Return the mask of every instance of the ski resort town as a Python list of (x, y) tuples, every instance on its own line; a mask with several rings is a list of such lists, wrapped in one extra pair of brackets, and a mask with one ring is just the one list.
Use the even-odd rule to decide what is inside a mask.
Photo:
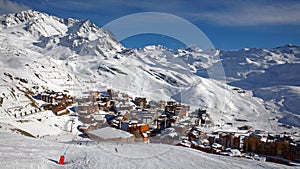
[[(253, 126), (245, 125), (238, 126), (233, 130), (233, 124), (224, 122), (221, 126), (213, 124), (210, 118), (210, 113), (203, 109), (191, 110), (189, 105), (182, 104), (172, 100), (166, 101), (149, 101), (144, 97), (138, 97), (132, 98), (127, 94), (109, 89), (106, 91), (93, 91), (87, 92), (80, 98), (75, 98), (62, 92), (46, 91), (42, 93), (35, 95), (34, 98), (39, 99), (45, 102), (39, 109), (52, 110), (55, 115), (60, 116), (66, 114), (78, 117), (82, 124), (78, 126), (74, 126), (71, 130), (75, 127), (87, 137), (95, 141), (134, 142), (144, 142), (169, 144), (191, 148), (206, 152), (227, 156), (241, 157), (258, 160), (262, 160), (285, 164), (289, 165), (293, 162), (300, 162), (300, 141), (294, 139), (290, 133), (268, 133), (264, 131), (255, 130)], [(246, 122), (240, 119), (236, 119), (237, 121)]]

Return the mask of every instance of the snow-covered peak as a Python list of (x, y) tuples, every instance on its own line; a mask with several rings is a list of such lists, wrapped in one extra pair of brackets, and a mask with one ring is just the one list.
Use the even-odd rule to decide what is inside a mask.
[(286, 45), (272, 49), (272, 51), (279, 53), (292, 54), (299, 54), (300, 52), (300, 47), (292, 44), (288, 44)]
[(92, 32), (92, 31), (94, 32), (100, 28), (98, 27), (93, 23), (89, 20), (84, 20), (86, 21), (82, 21), (80, 26), (78, 32), (83, 33)]
[(163, 51), (170, 50), (164, 46), (160, 45), (148, 45), (150, 46), (146, 46), (142, 49), (145, 51), (155, 51), (160, 50), (158, 51)]
[(24, 32), (22, 36), (29, 33), (29, 35), (35, 37), (35, 40), (40, 41), (33, 44), (44, 49), (52, 49), (57, 48), (66, 47), (78, 54), (83, 55), (95, 55), (107, 57), (115, 56), (116, 52), (120, 51), (125, 48), (114, 38), (112, 33), (97, 26), (89, 20), (82, 21), (70, 18), (63, 19), (43, 13), (31, 10), (29, 10), (16, 13), (2, 16), (0, 28), (6, 31), (7, 33), (20, 36), (20, 32)]
[(42, 18), (49, 17), (49, 15), (47, 14), (32, 10), (28, 10), (17, 13), (10, 14), (4, 15), (4, 16), (1, 21), (2, 21), (2, 24), (9, 27), (13, 26), (34, 20), (40, 19)]
[(190, 46), (184, 49), (185, 51), (194, 52), (202, 52), (203, 51), (200, 47), (196, 46)]
[(38, 37), (42, 36), (47, 37), (64, 34), (67, 30), (67, 26), (64, 24), (64, 20), (60, 18), (36, 11), (32, 10), (26, 10), (28, 11), (23, 11), (18, 13), (10, 14), (3, 16), (1, 21), (2, 25), (2, 27), (10, 29), (18, 28), (23, 29), (32, 34), (33, 36)]

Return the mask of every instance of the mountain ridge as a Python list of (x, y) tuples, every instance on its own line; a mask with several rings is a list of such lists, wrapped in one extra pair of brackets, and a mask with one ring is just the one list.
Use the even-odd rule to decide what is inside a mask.
[[(37, 93), (47, 89), (61, 91), (66, 90), (73, 91), (73, 95), (80, 96), (82, 91), (95, 90), (113, 88), (134, 96), (142, 96), (157, 100), (167, 100), (172, 98), (181, 103), (189, 104), (194, 108), (205, 108), (210, 112), (215, 124), (225, 122), (237, 124), (234, 119), (246, 119), (251, 126), (256, 126), (260, 129), (274, 132), (272, 124), (268, 122), (270, 118), (275, 118), (278, 125), (280, 120), (286, 124), (291, 124), (296, 127), (300, 127), (300, 122), (289, 122), (288, 117), (297, 117), (298, 107), (289, 100), (284, 100), (273, 97), (290, 96), (294, 95), (297, 104), (299, 97), (299, 85), (292, 79), (285, 79), (290, 72), (298, 70), (297, 66), (280, 77), (282, 81), (287, 80), (292, 83), (280, 88), (281, 94), (273, 96), (272, 90), (278, 86), (270, 89), (266, 88), (254, 88), (255, 80), (260, 76), (264, 76), (272, 67), (288, 63), (298, 65), (300, 47), (289, 45), (272, 49), (243, 49), (235, 51), (227, 51), (211, 49), (203, 51), (198, 47), (175, 50), (171, 50), (161, 46), (149, 46), (138, 49), (126, 49), (117, 41), (109, 31), (105, 31), (98, 27), (90, 21), (81, 21), (73, 19), (62, 19), (33, 11), (27, 11), (33, 15), (25, 13), (7, 15), (11, 23), (1, 21), (0, 42), (0, 65), (4, 66), (1, 72), (1, 79), (3, 103), (0, 108), (3, 117), (10, 117), (12, 112), (18, 110), (13, 108), (14, 103), (18, 103), (25, 110), (31, 107), (23, 103), (29, 102), (20, 88)], [(207, 73), (207, 69), (214, 69), (216, 64), (222, 63), (229, 85), (211, 78)], [(29, 20), (35, 17), (34, 14), (41, 15), (44, 19)], [(246, 92), (240, 93), (233, 90), (237, 86)], [(26, 79), (28, 83), (20, 82), (19, 78)], [(287, 129), (279, 127), (275, 130), (282, 131)], [(265, 90), (265, 95), (261, 95), (260, 90)], [(48, 28), (53, 31), (46, 31), (41, 28)], [(52, 23), (52, 27), (47, 27), (48, 23)], [(23, 26), (31, 25), (30, 29)], [(34, 86), (40, 86), (37, 90)], [(294, 90), (288, 90), (292, 86)], [(263, 83), (268, 84), (269, 80)], [(251, 77), (255, 78), (251, 82)]]

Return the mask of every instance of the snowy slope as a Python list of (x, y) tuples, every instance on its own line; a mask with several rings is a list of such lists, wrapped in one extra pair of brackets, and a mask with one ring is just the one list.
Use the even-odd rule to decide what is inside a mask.
[(108, 31), (102, 29), (98, 27), (89, 20), (83, 21), (76, 20), (71, 18), (65, 19), (58, 18), (47, 14), (31, 10), (29, 10), (14, 14), (10, 14), (3, 16), (1, 20), (3, 29), (2, 31), (8, 34), (13, 34), (17, 36), (24, 36), (24, 34), (29, 33), (36, 38), (35, 45), (43, 48), (52, 49), (56, 46), (65, 46), (71, 49), (77, 53), (83, 55), (88, 54), (106, 56), (115, 53), (123, 48), (121, 44), (115, 40), (112, 34)]
[[(285, 99), (281, 102), (274, 101), (271, 93), (267, 91), (269, 86), (278, 85), (275, 81), (269, 85), (254, 88), (254, 95), (264, 99), (253, 97), (252, 87), (256, 84), (250, 77), (259, 78), (253, 75), (260, 75), (265, 72), (277, 72), (282, 69), (274, 67), (286, 64), (296, 64), (295, 68), (286, 71), (285, 75), (296, 70), (299, 56), (299, 47), (289, 46), (271, 50), (261, 49), (244, 49), (240, 51), (229, 51), (211, 50), (203, 51), (197, 48), (190, 48), (174, 51), (161, 46), (149, 46), (142, 49), (126, 49), (116, 41), (111, 33), (96, 26), (90, 21), (80, 21), (73, 19), (62, 19), (31, 10), (14, 14), (6, 15), (1, 17), (0, 34), (0, 61), (1, 69), (0, 78), (1, 95), (3, 102), (0, 107), (2, 122), (7, 122), (12, 119), (16, 120), (14, 116), (16, 112), (23, 113), (33, 111), (38, 107), (39, 103), (32, 99), (31, 95), (47, 89), (58, 91), (68, 90), (73, 96), (80, 96), (83, 92), (91, 90), (104, 90), (111, 88), (127, 93), (132, 96), (143, 96), (155, 100), (165, 100), (174, 99), (179, 102), (190, 104), (193, 110), (200, 107), (208, 110), (215, 125), (223, 123), (233, 123), (234, 129), (242, 124), (235, 119), (241, 119), (258, 129), (274, 132), (286, 131), (286, 128), (278, 127), (277, 119), (285, 123), (299, 126), (297, 121), (292, 118), (284, 118), (286, 114), (279, 110), (285, 107), (286, 113), (294, 117), (298, 107), (293, 105), (293, 101)], [(225, 69), (225, 73), (234, 85), (247, 89), (244, 93), (240, 93), (231, 86), (213, 79), (204, 78), (206, 70), (214, 67), (221, 60), (215, 60), (216, 56), (220, 57)], [(295, 98), (299, 98), (297, 84), (299, 80), (295, 76), (288, 80), (294, 83), (283, 84), (285, 89), (292, 85), (291, 90), (283, 90), (291, 92)], [(265, 87), (266, 92), (255, 92)], [(291, 130), (299, 131), (299, 127)], [(284, 92), (280, 95), (285, 96), (287, 92)], [(266, 93), (263, 97), (260, 93)], [(270, 122), (275, 116), (275, 120)]]
[[(0, 157), (1, 167), (6, 169), (15, 168), (84, 168), (122, 168), (126, 169), (133, 168), (145, 168), (149, 169), (154, 168), (229, 168), (239, 168), (294, 168), (288, 166), (246, 159), (218, 156), (191, 149), (160, 144), (151, 144), (105, 143), (85, 142), (81, 145), (75, 142), (71, 144), (67, 143), (61, 143), (18, 136), (19, 135), (9, 133), (0, 129)], [(66, 151), (65, 165), (62, 166), (57, 164), (58, 159)], [(115, 151), (116, 148), (118, 152)]]
[[(271, 49), (256, 49), (256, 48), (231, 51), (213, 50), (208, 53), (212, 53), (220, 58), (226, 74), (227, 81), (230, 85), (253, 91), (254, 95), (264, 100), (265, 107), (274, 113), (275, 117), (281, 122), (295, 126), (300, 126), (299, 114), (300, 92), (299, 94), (300, 78), (299, 74), (300, 66), (300, 47), (288, 44), (284, 46)], [(185, 61), (195, 67), (197, 74), (203, 77), (208, 77), (206, 69), (213, 68), (215, 60), (212, 54), (207, 54), (207, 51), (199, 51), (193, 50), (193, 55), (183, 55)], [(203, 64), (203, 60), (209, 60), (211, 61)]]

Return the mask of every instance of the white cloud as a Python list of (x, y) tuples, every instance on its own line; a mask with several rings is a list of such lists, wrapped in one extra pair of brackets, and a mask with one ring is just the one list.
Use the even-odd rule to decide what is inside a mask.
[[(203, 0), (193, 1), (188, 1), (174, 0), (170, 2), (168, 1), (163, 1), (159, 2), (160, 5), (157, 5), (158, 3), (145, 1), (134, 3), (128, 3), (128, 1), (123, 1), (119, 7), (130, 7), (144, 11), (166, 12), (190, 20), (209, 21), (210, 22), (221, 25), (236, 26), (249, 26), (272, 25), (300, 25), (300, 0), (263, 0), (265, 1), (257, 0), (246, 1), (242, 0), (210, 1)], [(111, 2), (107, 2), (108, 4)]]
[(0, 0), (0, 15), (5, 14), (19, 12), (21, 11), (30, 9), (30, 8), (24, 5), (19, 4), (11, 1), (9, 0)]
[[(159, 2), (159, 4), (152, 1), (139, 1), (136, 3), (130, 3), (127, 1), (122, 1), (121, 5), (119, 1), (119, 8), (130, 8), (138, 9), (141, 11), (146, 11), (165, 12), (179, 16), (189, 20), (207, 21), (215, 24), (231, 26), (250, 26), (273, 25), (300, 25), (300, 0), (263, 0), (265, 1), (257, 0), (246, 1), (242, 0), (210, 1), (203, 0), (193, 1), (188, 1), (174, 0), (170, 2), (168, 1), (163, 1)], [(116, 4), (109, 1), (106, 5)]]
[(285, 25), (289, 24), (296, 25), (300, 25), (300, 3), (296, 3), (286, 2), (287, 3), (267, 4), (255, 3), (245, 4), (239, 5), (241, 4), (236, 4), (232, 6), (230, 10), (212, 11), (207, 11), (197, 12), (190, 14), (189, 13), (190, 17), (199, 20), (204, 20), (222, 25), (235, 26), (243, 26), (276, 25)]
[(243, 1), (245, 0), (208, 1), (204, 0), (192, 1), (184, 1), (178, 0), (153, 2), (155, 1), (136, 1), (136, 3), (129, 3), (132, 1), (120, 1), (112, 0), (106, 2), (104, 6), (112, 6), (116, 7), (120, 9), (129, 8), (138, 9), (139, 11), (162, 12), (173, 14), (186, 19), (191, 20), (206, 21), (221, 25), (234, 26), (249, 26), (272, 25), (300, 25), (300, 0), (265, 0), (263, 1), (259, 0)]
[[(91, 14), (95, 15), (99, 14), (108, 15), (104, 17), (117, 18), (127, 14), (131, 14), (137, 12), (161, 12), (173, 14), (193, 22), (206, 21), (214, 24), (232, 26), (250, 26), (273, 25), (300, 25), (300, 0), (284, 0), (286, 1), (278, 0), (253, 0), (249, 1), (239, 0), (228, 0), (224, 1), (220, 0), (210, 1), (205, 0), (189, 1), (175, 0), (171, 1), (157, 0), (149, 1), (129, 0), (125, 1), (117, 0), (102, 0), (104, 1), (92, 0), (87, 1), (77, 0), (51, 1), (47, 0), (37, 0), (35, 1), (29, 1), (30, 6), (35, 9), (43, 9), (43, 11), (51, 10), (58, 11), (82, 13), (82, 15)], [(0, 0), (0, 14), (17, 12), (23, 10), (30, 9), (26, 6), (9, 0)]]

